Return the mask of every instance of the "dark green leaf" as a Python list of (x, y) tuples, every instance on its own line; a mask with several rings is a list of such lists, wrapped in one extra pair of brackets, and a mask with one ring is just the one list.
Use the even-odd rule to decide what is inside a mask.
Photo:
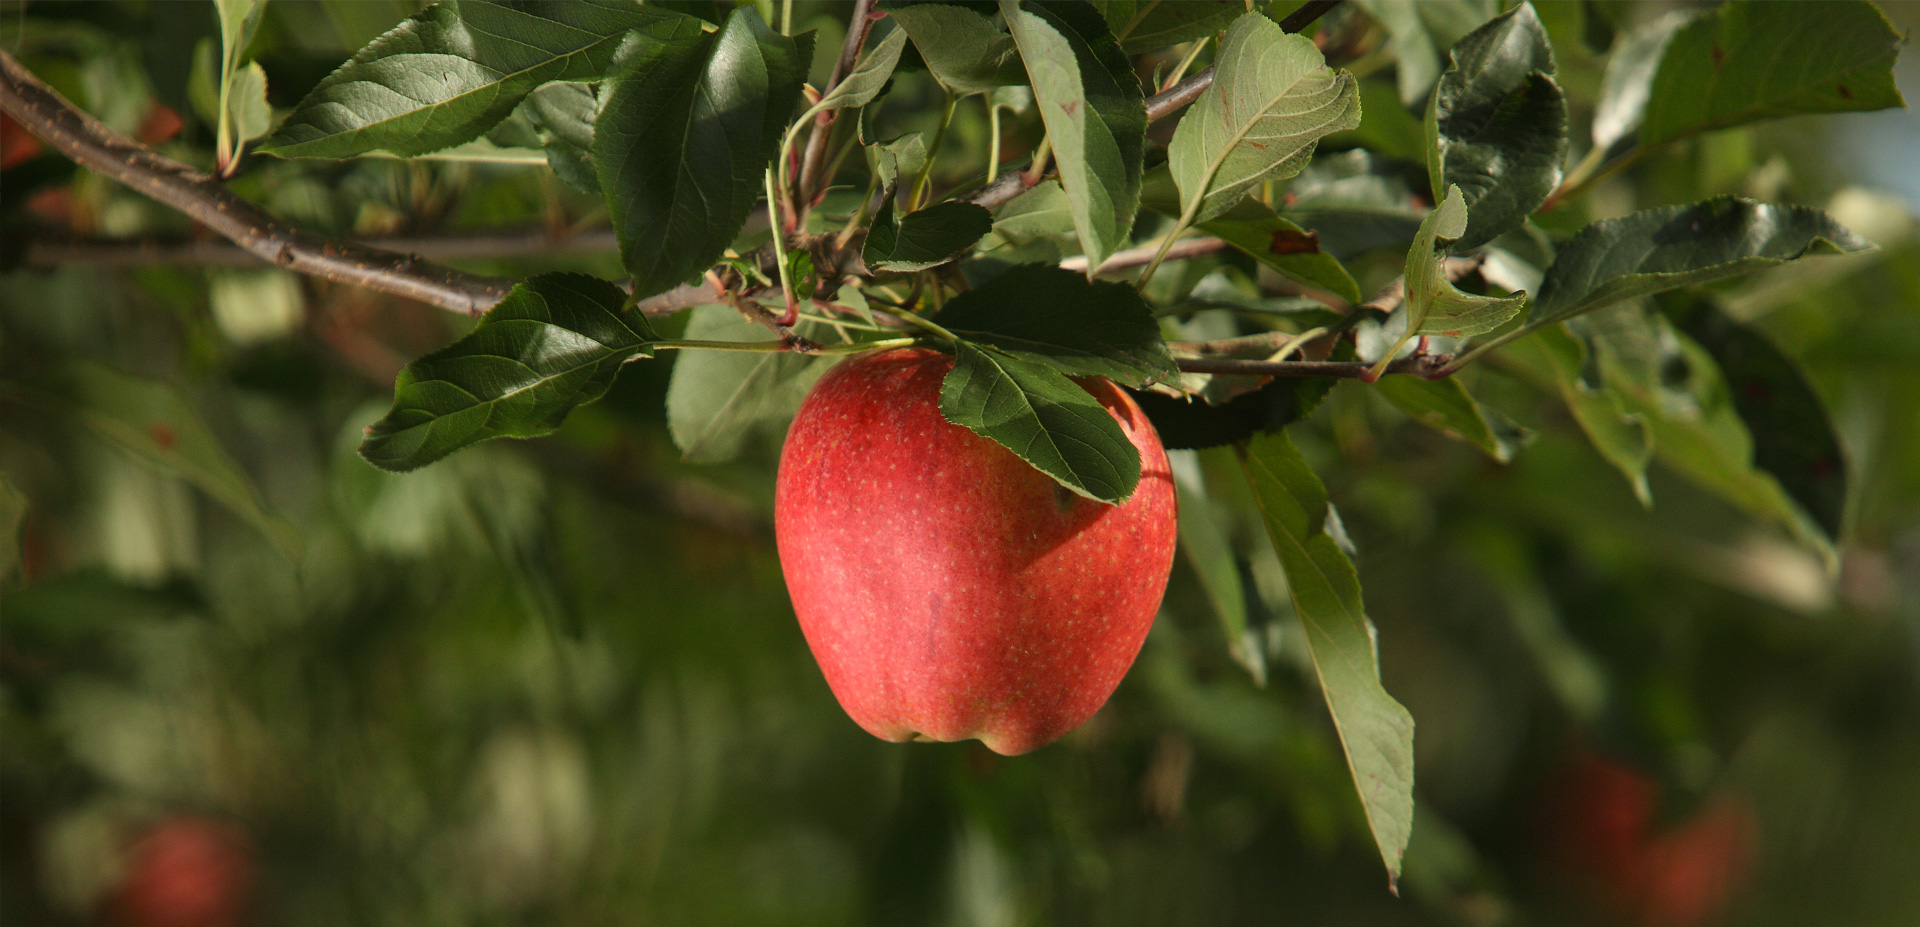
[(673, 30), (631, 32), (609, 65), (593, 146), (598, 175), (618, 238), (625, 267), (633, 275), (635, 296), (643, 298), (669, 289), (714, 264), (732, 241), (763, 188), (763, 174), (793, 113), (811, 57), (811, 33), (791, 38), (773, 33), (749, 6), (737, 9), (717, 33), (703, 34), (693, 19), (680, 19)]
[(85, 361), (64, 370), (42, 390), (50, 401), (65, 409), (95, 433), (156, 469), (185, 479), (260, 530), (288, 559), (299, 562), (303, 543), (295, 527), (265, 508), (252, 481), (225, 451), (188, 399), (170, 384), (127, 374)]
[(1510, 462), (1521, 447), (1531, 439), (1531, 433), (1494, 411), (1477, 403), (1456, 378), (1429, 380), (1414, 376), (1392, 376), (1377, 381), (1373, 387), (1392, 404), (1423, 424), (1476, 446), (1501, 463)]
[(945, 419), (1001, 444), (1077, 494), (1114, 504), (1130, 497), (1140, 478), (1140, 455), (1111, 414), (1085, 390), (1051, 366), (1018, 358), (993, 348), (958, 344), (956, 363), (941, 387), (940, 408)]
[(698, 22), (672, 13), (608, 0), (508, 3), (485, 0), (449, 0), (431, 7), (372, 42), (312, 90), (276, 134), (258, 149), (285, 157), (348, 158), (381, 149), (408, 158), (474, 140), (511, 112), (529, 92), (550, 81), (589, 81), (601, 78), (625, 35), (634, 28), (673, 36), (686, 27), (698, 32)]
[(995, 25), (991, 19), (969, 9), (937, 3), (924, 3), (889, 9), (889, 14), (911, 37), (930, 73), (949, 92), (958, 95), (989, 92), (1000, 86), (1025, 83), (1025, 74), (1020, 65), (1013, 38)]
[(1904, 40), (1877, 8), (1864, 0), (1838, 0), (1820, 3), (1729, 3), (1683, 27), (1668, 43), (1652, 85), (1640, 137), (1643, 144), (1655, 144), (1698, 132), (1796, 114), (1875, 110), (1904, 105), (1891, 70)]
[(966, 251), (993, 228), (993, 214), (984, 207), (964, 201), (948, 201), (895, 218), (893, 189), (887, 189), (863, 248), (863, 259), (870, 270), (892, 272), (919, 271), (948, 262)]
[(1375, 840), (1392, 882), (1396, 880), (1411, 831), (1413, 814), (1413, 719), (1381, 685), (1373, 626), (1365, 611), (1357, 572), (1329, 529), (1331, 509), (1325, 489), (1283, 431), (1252, 438), (1243, 458), (1264, 521), (1287, 576), (1296, 613), (1302, 622), (1311, 655)]
[(1170, 146), (1168, 167), (1180, 191), (1183, 213), (1192, 223), (1216, 216), (1240, 202), (1259, 182), (1292, 177), (1304, 169), (1319, 139), (1332, 132), (1356, 128), (1362, 116), (1353, 76), (1327, 68), (1322, 54), (1306, 36), (1287, 34), (1263, 14), (1250, 12), (1240, 16), (1224, 34), (1216, 61), (1214, 82), (1181, 119)]
[[(831, 360), (787, 352), (757, 353), (686, 349), (675, 358), (666, 400), (669, 431), (687, 460), (711, 463), (734, 459), (753, 435), (766, 432), (777, 438), (816, 379), (831, 365)], [(695, 340), (736, 341), (764, 340), (766, 331), (730, 307), (717, 305), (694, 308), (684, 337)], [(817, 323), (803, 321), (796, 331), (805, 338), (819, 335)]]
[(359, 453), (381, 469), (404, 471), (426, 465), (462, 448), (493, 437), (531, 437), (552, 432), (575, 407), (602, 397), (625, 362), (650, 355), (656, 338), (643, 317), (623, 309), (625, 295), (611, 283), (581, 274), (553, 273), (536, 276), (516, 286), (464, 339), (410, 363), (397, 378), (393, 410), (369, 428)]
[(1030, 3), (1024, 11), (1012, 0), (1001, 0), (1001, 8), (1031, 81), (1083, 249), (1089, 259), (1089, 275), (1126, 243), (1139, 202), (1146, 113), (1140, 83), (1097, 11), (1082, 2)]
[(1585, 344), (1558, 325), (1550, 325), (1501, 349), (1504, 355), (1554, 382), (1576, 421), (1599, 453), (1626, 478), (1643, 505), (1652, 505), (1645, 472), (1654, 454), (1652, 434), (1643, 415), (1625, 409), (1618, 394), (1603, 383), (1590, 383), (1583, 372), (1589, 367), (1589, 353)]
[(969, 341), (992, 346), (1029, 362), (1049, 365), (1070, 376), (1101, 376), (1135, 387), (1176, 377), (1178, 372), (1161, 336), (1151, 310), (1131, 286), (1111, 281), (1089, 281), (1077, 274), (1050, 264), (1017, 265), (980, 287), (951, 299), (937, 318), (938, 323)]
[(1133, 54), (1207, 38), (1223, 30), (1239, 15), (1246, 11), (1245, 3), (1234, 0), (1183, 0), (1174, 3), (1162, 0), (1103, 0), (1095, 3), (1124, 51)]
[(1658, 208), (1590, 224), (1565, 245), (1547, 271), (1528, 321), (1532, 325), (1564, 319), (1622, 300), (1738, 275), (1812, 254), (1858, 252), (1872, 247), (1822, 212), (1804, 207), (1759, 203), (1736, 197), (1720, 197), (1698, 203)]
[(1834, 542), (1838, 541), (1846, 503), (1849, 473), (1836, 433), (1819, 398), (1795, 362), (1759, 331), (1735, 321), (1710, 302), (1694, 299), (1662, 301), (1668, 318), (1718, 363), (1734, 409), (1752, 437), (1752, 465), (1774, 477), (1785, 491)]
[(1452, 247), (1464, 253), (1521, 224), (1559, 184), (1568, 147), (1566, 99), (1552, 78), (1556, 66), (1547, 34), (1531, 5), (1525, 3), (1468, 34), (1451, 49), (1451, 66), (1440, 80), (1426, 117), (1430, 180), (1435, 193), (1459, 185), (1469, 212), (1468, 227)]
[(557, 82), (541, 87), (528, 96), (522, 107), (532, 122), (542, 130), (543, 147), (550, 167), (563, 182), (584, 193), (598, 194), (600, 190), (592, 153), (595, 120), (598, 109), (594, 93), (586, 84)]

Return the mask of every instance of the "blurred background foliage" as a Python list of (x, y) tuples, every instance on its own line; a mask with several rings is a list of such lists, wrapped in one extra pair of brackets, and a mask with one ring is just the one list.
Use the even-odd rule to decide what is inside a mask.
[[(1731, 192), (1824, 207), (1881, 250), (1799, 263), (1719, 287), (1721, 301), (1803, 364), (1843, 439), (1855, 485), (1839, 567), (1657, 466), (1646, 511), (1550, 397), (1499, 364), (1468, 371), (1475, 393), (1538, 434), (1510, 466), (1412, 422), (1362, 384), (1346, 381), (1294, 436), (1326, 479), (1356, 543), (1388, 687), (1416, 717), (1419, 814), (1398, 899), (1388, 893), (1267, 541), (1251, 521), (1229, 532), (1252, 631), (1230, 642), (1186, 557), (1142, 656), (1106, 710), (1060, 744), (1010, 760), (972, 744), (892, 746), (865, 735), (837, 709), (790, 615), (770, 535), (774, 440), (723, 467), (682, 463), (661, 411), (672, 356), (641, 363), (549, 440), (492, 443), (404, 477), (375, 472), (352, 453), (404, 360), (452, 339), (467, 323), (437, 309), (271, 270), (170, 260), (29, 266), (26, 247), (81, 236), (192, 238), (186, 220), (35, 145), (9, 125), (0, 185), (0, 743), (0, 919), (9, 924), (1545, 924), (1920, 924), (1920, 416), (1920, 119), (1895, 112), (1791, 119), (1688, 140), (1541, 220), (1550, 232), (1653, 205)], [(510, 277), (563, 268), (619, 277), (602, 206), (563, 187), (542, 164), (365, 159), (341, 164), (246, 158), (233, 187), (278, 215), (327, 233), (368, 237), (522, 235), (540, 246), (455, 264)], [(0, 43), (87, 111), (187, 162), (211, 166), (214, 129), (194, 103), (196, 49), (219, 35), (211, 3), (0, 3)], [(418, 8), (410, 2), (273, 0), (251, 49), (282, 112), (347, 55)], [(1607, 47), (1662, 4), (1542, 2), (1578, 127), (1587, 123)], [(1343, 144), (1417, 157), (1391, 56), (1361, 57), (1367, 122)], [(940, 93), (923, 72), (900, 74), (880, 134), (933, 127)], [(1210, 451), (1181, 462), (1225, 511), (1249, 511), (1230, 460)], [(952, 145), (984, 151), (989, 125), (977, 105), (958, 111)], [(1399, 244), (1349, 262), (1366, 287), (1397, 272)], [(801, 2), (798, 15), (837, 48), (843, 7)], [(1039, 141), (1030, 112), (1004, 120), (1009, 159)], [(1380, 41), (1352, 3), (1325, 25)], [(1484, 19), (1472, 2), (1422, 5), (1437, 33), (1449, 11)], [(1920, 7), (1884, 5), (1902, 32), (1920, 23)], [(935, 179), (957, 183), (978, 166), (950, 158)], [(1898, 66), (1909, 99), (1920, 85), (1910, 54)], [(1623, 306), (1593, 324), (1629, 324), (1641, 309)]]

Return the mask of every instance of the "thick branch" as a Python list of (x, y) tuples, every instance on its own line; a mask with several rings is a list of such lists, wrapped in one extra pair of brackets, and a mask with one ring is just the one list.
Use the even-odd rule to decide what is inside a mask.
[(41, 140), (88, 169), (110, 177), (155, 200), (175, 208), (262, 259), (300, 273), (385, 291), (472, 315), (480, 314), (504, 297), (513, 281), (435, 266), (414, 255), (396, 253), (320, 237), (276, 219), (225, 188), (212, 177), (140, 146), (79, 110), (20, 65), (11, 55), (0, 49), (0, 108)]

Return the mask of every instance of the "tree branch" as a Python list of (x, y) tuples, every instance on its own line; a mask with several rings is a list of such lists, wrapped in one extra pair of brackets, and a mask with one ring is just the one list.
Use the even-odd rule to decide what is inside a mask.
[[(1275, 377), (1310, 377), (1368, 379), (1371, 365), (1358, 362), (1314, 361), (1269, 361), (1229, 358), (1179, 358), (1176, 363), (1182, 372), (1216, 374), (1232, 374)], [(1431, 379), (1437, 377), (1451, 357), (1444, 355), (1415, 355), (1394, 361), (1385, 372), (1389, 374), (1411, 374)]]
[[(817, 117), (803, 155), (798, 185), (803, 206), (810, 207), (820, 186), (820, 173), (824, 165), (824, 154), (839, 110), (828, 110)], [(845, 41), (827, 87), (821, 91), (829, 94), (855, 66), (873, 23), (872, 10), (873, 0), (857, 0), (852, 12)]]
[[(1102, 274), (1150, 263), (1158, 252), (1159, 246), (1158, 242), (1116, 252), (1103, 263), (1097, 273)], [(1219, 252), (1231, 246), (1221, 239), (1210, 237), (1195, 237), (1176, 242), (1168, 250), (1165, 260), (1179, 260)], [(1086, 272), (1089, 258), (1082, 255), (1063, 260), (1060, 264), (1062, 268), (1078, 272)]]
[[(121, 238), (70, 237), (55, 238), (0, 235), (0, 253), (17, 253), (25, 267), (48, 270), (75, 263), (120, 267), (164, 265), (242, 268), (259, 266), (262, 258), (226, 240), (199, 240), (183, 237)], [(435, 260), (491, 259), (560, 254), (600, 254), (617, 252), (617, 240), (611, 229), (596, 229), (573, 234), (556, 235), (544, 228), (524, 228), (475, 233), (367, 239), (362, 243), (370, 247)]]
[(469, 273), (431, 264), (418, 257), (320, 237), (276, 219), (224, 187), (211, 176), (156, 153), (120, 135), (78, 109), (21, 66), (10, 54), (0, 49), (0, 108), (38, 138), (84, 167), (114, 179), (185, 214), (266, 261), (304, 274), (394, 293), (469, 315), (481, 314), (505, 296), (514, 281)]

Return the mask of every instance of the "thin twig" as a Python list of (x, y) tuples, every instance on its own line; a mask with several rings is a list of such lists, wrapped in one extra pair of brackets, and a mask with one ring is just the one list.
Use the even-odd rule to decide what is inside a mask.
[[(825, 149), (839, 110), (828, 110), (817, 117), (802, 158), (802, 164), (798, 180), (802, 207), (811, 205), (821, 185), (820, 177)], [(828, 84), (822, 93), (830, 93), (854, 68), (873, 24), (871, 13), (873, 0), (857, 0), (853, 9), (845, 41)]]
[[(76, 263), (114, 267), (169, 266), (195, 266), (241, 268), (261, 266), (263, 258), (226, 240), (173, 237), (120, 238), (84, 237), (36, 237), (22, 241), (23, 236), (0, 236), (0, 254), (17, 249), (23, 266), (36, 269), (52, 269)], [(433, 260), (491, 259), (569, 254), (614, 253), (619, 245), (612, 229), (595, 229), (573, 234), (555, 235), (543, 227), (459, 234), (364, 239), (361, 245)]]
[[(1160, 246), (1155, 243), (1127, 249), (1114, 253), (1101, 266), (1097, 274), (1105, 274), (1132, 267), (1142, 266), (1152, 261)], [(1215, 237), (1198, 237), (1181, 240), (1168, 247), (1167, 260), (1185, 259), (1218, 252), (1231, 247), (1229, 243)], [(1085, 272), (1089, 259), (1084, 255), (1064, 259), (1059, 265), (1063, 268), (1078, 272)]]
[[(1180, 370), (1191, 373), (1226, 374), (1278, 377), (1318, 377), (1348, 379), (1368, 379), (1372, 365), (1358, 362), (1318, 361), (1268, 361), (1227, 358), (1180, 358), (1176, 361)], [(1443, 355), (1423, 355), (1398, 359), (1387, 367), (1386, 374), (1409, 374), (1431, 379), (1440, 372), (1450, 358)]]
[(265, 260), (297, 272), (405, 296), (469, 315), (481, 314), (505, 296), (514, 281), (469, 273), (429, 263), (417, 257), (324, 238), (278, 220), (230, 191), (212, 177), (132, 142), (72, 105), (0, 49), (0, 108), (34, 135), (84, 167), (114, 179), (185, 214)]

